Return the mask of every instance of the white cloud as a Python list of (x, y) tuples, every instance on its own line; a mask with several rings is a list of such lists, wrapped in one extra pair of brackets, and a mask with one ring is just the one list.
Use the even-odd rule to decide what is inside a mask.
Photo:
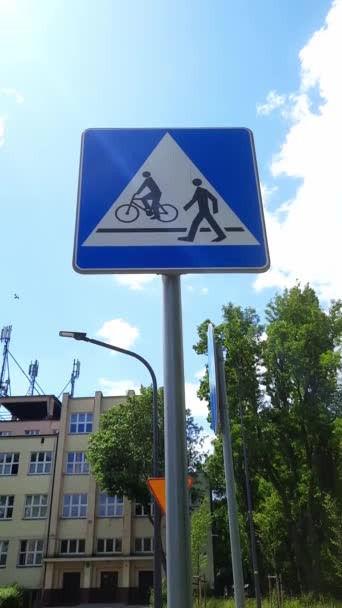
[(111, 396), (122, 396), (127, 395), (128, 390), (134, 390), (136, 394), (140, 394), (140, 386), (136, 385), (133, 380), (127, 380), (113, 381), (109, 379), (105, 378), (100, 378), (99, 383), (102, 391), (104, 395)]
[(279, 189), (276, 186), (270, 187), (265, 184), (261, 182), (260, 186), (261, 188), (261, 192), (263, 204), (267, 207), (272, 199), (273, 194)]
[(156, 275), (150, 274), (132, 274), (128, 275), (119, 275), (115, 277), (116, 281), (120, 284), (128, 287), (133, 290), (142, 290), (149, 284), (156, 279)]
[(280, 95), (275, 91), (273, 90), (268, 93), (266, 100), (266, 103), (257, 105), (257, 113), (260, 115), (267, 115), (271, 113), (275, 109), (283, 106), (286, 101), (286, 95)]
[(206, 401), (202, 401), (198, 398), (197, 393), (199, 386), (197, 383), (193, 383), (185, 382), (185, 396), (186, 408), (190, 410), (192, 415), (198, 417), (208, 417), (208, 409)]
[(207, 287), (197, 287), (193, 285), (189, 284), (191, 285), (186, 285), (186, 289), (191, 293), (195, 293), (198, 295), (207, 295), (209, 290), (208, 289)]
[(24, 99), (24, 97), (20, 92), (15, 89), (11, 88), (1, 88), (0, 91), (0, 93), (7, 96), (14, 97), (15, 101), (19, 104), (23, 103)]
[[(315, 33), (299, 54), (301, 77), (299, 91), (288, 96), (288, 103), (283, 113), (290, 120), (288, 130), (279, 152), (274, 158), (271, 167), (271, 172), (274, 177), (282, 176), (299, 178), (301, 182), (292, 200), (286, 201), (275, 213), (266, 209), (266, 220), (272, 266), (269, 272), (259, 276), (255, 283), (256, 289), (291, 286), (298, 279), (304, 282), (308, 281), (316, 288), (323, 299), (342, 296), (342, 274), (340, 270), (342, 218), (341, 144), (342, 138), (342, 75), (340, 67), (340, 58), (342, 54), (342, 1), (336, 0), (327, 16), (325, 26)], [(313, 109), (318, 92), (320, 96), (319, 109)]]
[(203, 368), (199, 370), (199, 371), (195, 373), (195, 377), (200, 380), (205, 376), (206, 371), (206, 367), (203, 367)]
[(97, 335), (103, 338), (114, 345), (128, 350), (136, 341), (140, 334), (139, 329), (120, 318), (117, 319), (113, 319), (105, 322), (102, 327), (98, 330)]

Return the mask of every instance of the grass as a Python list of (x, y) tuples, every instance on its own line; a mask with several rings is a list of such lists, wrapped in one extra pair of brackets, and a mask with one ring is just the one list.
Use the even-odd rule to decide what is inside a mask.
[[(334, 600), (330, 599), (317, 601), (312, 600), (312, 598), (304, 598), (288, 599), (284, 600), (284, 608), (342, 608), (342, 601)], [(209, 598), (206, 604), (206, 608), (235, 608), (235, 604), (233, 599), (223, 600), (225, 599)], [(256, 604), (254, 599), (247, 599), (246, 602), (245, 608), (255, 608)], [(271, 608), (270, 602), (266, 598), (263, 602), (263, 608)], [(193, 608), (197, 608), (197, 601), (194, 601)], [(276, 608), (276, 603), (273, 602), (272, 608)], [(203, 601), (201, 608), (204, 608), (204, 603)]]

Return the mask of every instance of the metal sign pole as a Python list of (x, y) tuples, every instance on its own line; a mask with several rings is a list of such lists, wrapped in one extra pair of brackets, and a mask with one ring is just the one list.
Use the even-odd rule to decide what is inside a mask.
[(188, 495), (185, 404), (182, 326), (180, 275), (163, 275), (164, 336), (164, 380), (165, 436), (166, 507), (167, 571), (167, 602), (168, 608), (192, 608), (192, 590), (190, 548), (190, 529)]
[(235, 602), (236, 608), (244, 608), (245, 604), (243, 575), (237, 510), (232, 452), (230, 422), (229, 418), (226, 387), (224, 361), (222, 346), (218, 344), (217, 347), (218, 369), (219, 378), (220, 410), (222, 433), (224, 463), (226, 482), (226, 489), (228, 509), (229, 530), (230, 534), (231, 553), (233, 573)]

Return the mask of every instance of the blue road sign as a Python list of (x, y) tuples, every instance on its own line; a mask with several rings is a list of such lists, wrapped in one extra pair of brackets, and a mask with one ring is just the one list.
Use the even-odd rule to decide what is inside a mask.
[(270, 266), (252, 132), (242, 128), (226, 129), (90, 129), (83, 133), (73, 267), (80, 273), (179, 272), (264, 272)]
[(216, 349), (214, 331), (213, 325), (209, 323), (207, 336), (208, 344), (208, 366), (209, 382), (210, 396), (211, 418), (211, 426), (214, 432), (217, 433), (218, 427), (218, 383), (217, 364)]

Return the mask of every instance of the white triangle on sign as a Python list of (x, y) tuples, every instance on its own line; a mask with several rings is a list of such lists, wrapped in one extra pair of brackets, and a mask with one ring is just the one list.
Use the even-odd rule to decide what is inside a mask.
[[(140, 168), (84, 242), (82, 246), (102, 246), (106, 247), (125, 246), (144, 246), (249, 245), (258, 245), (259, 243), (225, 201), (175, 141), (167, 132)], [(160, 219), (153, 219), (150, 211), (146, 213), (143, 203), (137, 199), (132, 200), (136, 192), (142, 185), (145, 179), (142, 173), (148, 171), (161, 192), (160, 203)], [(191, 201), (198, 187), (191, 182), (195, 179), (201, 180), (202, 200), (200, 216), (200, 204), (196, 199), (186, 211), (183, 207)], [(209, 223), (205, 216), (205, 208), (210, 210), (209, 214), (224, 233), (224, 237), (217, 241), (213, 240), (220, 234), (213, 222)], [(196, 217), (198, 226), (192, 241), (178, 240), (188, 236), (190, 228)], [(217, 200), (217, 213), (214, 213), (213, 201), (209, 197), (203, 204), (203, 197), (207, 197), (205, 190)], [(147, 194), (151, 191), (146, 188), (138, 196)]]

